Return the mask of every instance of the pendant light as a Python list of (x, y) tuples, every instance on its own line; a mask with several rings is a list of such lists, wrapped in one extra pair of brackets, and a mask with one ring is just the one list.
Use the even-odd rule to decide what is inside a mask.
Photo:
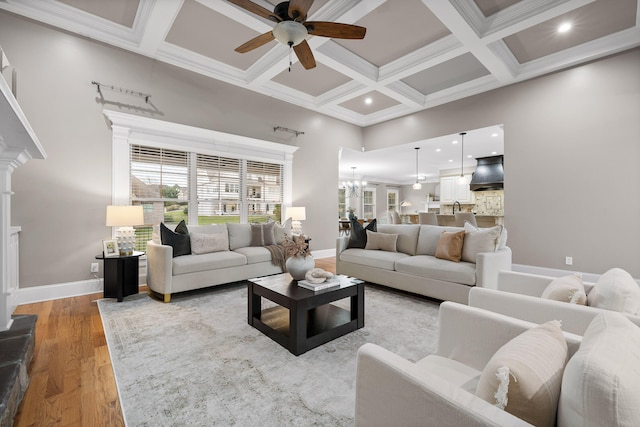
[(459, 185), (460, 184), (465, 185), (463, 184), (468, 184), (468, 179), (464, 175), (464, 135), (466, 135), (466, 132), (462, 132), (458, 134), (461, 136), (461, 172), (460, 176), (457, 181)]
[(422, 189), (422, 185), (418, 182), (418, 150), (421, 148), (419, 147), (415, 147), (416, 157), (416, 181), (413, 185), (413, 189), (415, 190), (419, 190)]

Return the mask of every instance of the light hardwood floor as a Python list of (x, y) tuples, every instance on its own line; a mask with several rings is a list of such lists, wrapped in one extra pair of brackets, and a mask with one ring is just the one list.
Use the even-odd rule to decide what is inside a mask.
[[(96, 301), (102, 298), (102, 293), (31, 304), (21, 305), (15, 310), (15, 314), (37, 314), (35, 353), (30, 368), (30, 383), (14, 421), (14, 427), (69, 426), (123, 426), (124, 424), (103, 327)], [(335, 273), (335, 258), (316, 259), (316, 266)], [(145, 286), (140, 291), (147, 291)]]

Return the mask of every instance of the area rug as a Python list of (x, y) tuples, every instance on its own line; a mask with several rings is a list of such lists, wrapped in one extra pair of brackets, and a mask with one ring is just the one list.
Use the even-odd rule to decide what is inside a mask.
[[(352, 425), (354, 420), (356, 357), (357, 349), (366, 342), (376, 343), (414, 362), (435, 351), (438, 331), (438, 302), (375, 287), (367, 287), (365, 293), (365, 327), (355, 331), (296, 357), (247, 323), (247, 286), (243, 283), (174, 296), (168, 305), (145, 294), (132, 296), (119, 303), (113, 298), (98, 301), (126, 424), (130, 426), (231, 426), (295, 426), (312, 425), (333, 426)], [(348, 299), (338, 303), (348, 308)]]

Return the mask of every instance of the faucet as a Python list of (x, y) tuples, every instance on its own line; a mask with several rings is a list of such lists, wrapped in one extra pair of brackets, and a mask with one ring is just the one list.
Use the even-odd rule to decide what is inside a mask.
[(461, 212), (461, 205), (459, 201), (455, 201), (452, 206), (452, 213), (455, 214), (455, 206), (457, 203), (458, 207), (458, 211)]

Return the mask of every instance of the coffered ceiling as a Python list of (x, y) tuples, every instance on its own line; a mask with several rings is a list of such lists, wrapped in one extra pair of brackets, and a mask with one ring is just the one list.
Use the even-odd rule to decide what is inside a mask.
[[(234, 52), (237, 46), (273, 28), (273, 23), (223, 0), (0, 0), (0, 8), (72, 32), (134, 52), (361, 126), (370, 125), (592, 60), (640, 45), (638, 0), (315, 0), (307, 19), (357, 24), (368, 28), (364, 40), (342, 40), (311, 36), (308, 40), (317, 62), (317, 68), (305, 71), (293, 55), (293, 65), (289, 73), (289, 48), (274, 41), (245, 54)], [(278, 0), (252, 0), (271, 11)], [(557, 27), (566, 22), (573, 24), (570, 31), (560, 34)]]

